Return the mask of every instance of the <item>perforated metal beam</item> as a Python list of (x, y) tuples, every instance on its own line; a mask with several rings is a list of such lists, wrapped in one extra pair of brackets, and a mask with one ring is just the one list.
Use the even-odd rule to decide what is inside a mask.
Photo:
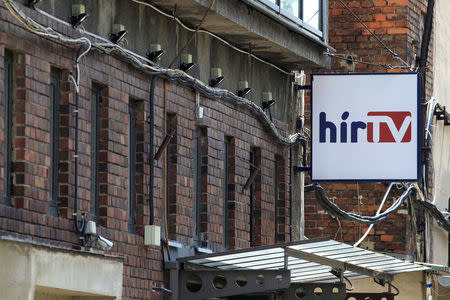
[(182, 270), (179, 271), (178, 292), (177, 298), (172, 297), (172, 300), (198, 300), (212, 298), (259, 293), (272, 291), (285, 290), (290, 287), (290, 271), (282, 269), (280, 270), (241, 270), (237, 271), (201, 270), (190, 271)]
[(297, 284), (292, 284), (286, 293), (286, 300), (342, 300), (346, 299), (346, 289), (345, 284), (341, 283), (295, 283)]

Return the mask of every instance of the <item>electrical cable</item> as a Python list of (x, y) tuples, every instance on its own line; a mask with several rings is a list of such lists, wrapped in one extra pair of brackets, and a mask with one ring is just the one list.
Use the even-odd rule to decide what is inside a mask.
[(203, 17), (200, 22), (196, 27), (193, 33), (190, 38), (169, 65), (169, 68), (172, 68), (174, 64), (178, 59), (191, 43), (206, 19), (206, 18), (211, 10), (213, 5), (215, 4), (216, 0), (212, 0), (210, 3), (210, 4), (204, 14)]
[(350, 14), (356, 19), (357, 19), (360, 24), (378, 41), (391, 55), (394, 59), (398, 60), (401, 64), (409, 69), (412, 67), (401, 58), (391, 49), (373, 32), (362, 20), (357, 14), (353, 12), (349, 6), (341, 0), (338, 1), (350, 12)]
[[(164, 152), (163, 165), (163, 196), (164, 218), (164, 222), (166, 241), (166, 248), (169, 261), (170, 259), (170, 249), (168, 241), (169, 240), (168, 231), (168, 216), (167, 209), (168, 205), (167, 192), (167, 148)], [(209, 5), (203, 16), (200, 23), (197, 25), (195, 30), (189, 39), (169, 65), (169, 68), (171, 68), (182, 54), (187, 48), (191, 44), (212, 8), (216, 1), (217, 0), (212, 0)], [(167, 131), (167, 82), (165, 79), (163, 82), (163, 127), (164, 131)]]
[(416, 201), (416, 203), (417, 203), (424, 208), (438, 221), (438, 225), (440, 226), (447, 231), (450, 232), (450, 221), (446, 218), (442, 212), (440, 212), (438, 208), (433, 203), (425, 201)]
[(389, 282), (385, 282), (389, 285), (388, 286), (393, 288), (396, 292), (393, 296), (395, 297), (399, 295), (400, 293), (399, 289), (391, 282), (387, 281)]
[(384, 212), (379, 214), (372, 217), (366, 216), (362, 216), (357, 214), (345, 212), (332, 202), (328, 198), (325, 194), (324, 190), (318, 183), (314, 183), (305, 187), (305, 192), (314, 190), (318, 201), (321, 207), (325, 210), (332, 216), (350, 221), (354, 221), (367, 224), (375, 224), (380, 222), (386, 219), (391, 215), (396, 212), (410, 194), (418, 190), (415, 185), (410, 185), (404, 193)]
[[(150, 75), (157, 75), (170, 81), (177, 81), (183, 84), (189, 85), (207, 97), (215, 99), (220, 99), (238, 106), (244, 106), (259, 119), (264, 128), (270, 132), (280, 144), (290, 146), (296, 143), (301, 138), (305, 138), (299, 133), (294, 133), (287, 137), (283, 137), (273, 123), (261, 108), (255, 103), (247, 99), (237, 96), (231, 91), (219, 88), (214, 88), (180, 70), (162, 68), (142, 57), (130, 51), (108, 41), (104, 43), (93, 42), (84, 37), (74, 39), (63, 35), (50, 28), (47, 28), (39, 24), (24, 14), (12, 0), (3, 0), (9, 11), (30, 31), (40, 36), (56, 40), (65, 44), (74, 45), (87, 44), (91, 43), (92, 49), (110, 55), (114, 55), (120, 59), (129, 63), (138, 69)], [(94, 36), (90, 32), (89, 35)], [(61, 23), (65, 22), (60, 20)]]
[(324, 52), (324, 55), (339, 59), (344, 60), (350, 63), (359, 63), (368, 65), (381, 67), (389, 69), (409, 69), (409, 67), (403, 66), (394, 66), (390, 64), (375, 63), (359, 60), (356, 59), (348, 55), (336, 54), (335, 54), (328, 51)]
[[(396, 183), (392, 182), (394, 183), (391, 183), (386, 191), (381, 203), (376, 213), (376, 215), (379, 215), (390, 192), (392, 188)], [(374, 226), (374, 224), (370, 224), (369, 228), (368, 228), (364, 234), (353, 246), (354, 247), (360, 246), (358, 245), (361, 244), (368, 235)]]
[[(226, 40), (215, 34), (209, 31), (203, 29), (199, 29), (198, 32), (207, 34), (218, 40), (231, 48), (236, 51), (243, 54), (250, 56), (256, 60), (269, 66), (287, 75), (293, 75), (293, 72), (286, 71), (279, 67), (257, 56), (252, 53), (245, 50), (239, 48), (235, 46)], [(193, 32), (197, 29), (192, 28), (188, 26), (177, 17), (174, 15), (169, 14), (165, 12), (153, 5), (149, 3), (137, 0), (130, 0), (133, 2), (150, 7), (151, 8), (162, 15), (174, 20), (186, 30), (192, 32)]]

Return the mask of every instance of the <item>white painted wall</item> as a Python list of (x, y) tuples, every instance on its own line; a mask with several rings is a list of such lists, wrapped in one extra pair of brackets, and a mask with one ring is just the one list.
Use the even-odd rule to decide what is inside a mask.
[[(433, 64), (434, 70), (434, 86), (433, 95), (441, 105), (445, 105), (450, 112), (450, 6), (450, 1), (444, 0), (437, 0), (435, 4), (435, 10), (434, 53), (434, 60)], [(434, 202), (441, 211), (448, 207), (448, 202), (450, 195), (450, 126), (444, 126), (442, 121), (435, 121), (433, 132), (433, 161), (435, 174), (434, 179), (435, 186), (434, 191)], [(433, 221), (432, 229), (431, 260), (434, 263), (447, 265), (448, 261), (448, 234)]]
[(41, 300), (63, 300), (70, 299), (75, 300), (80, 298), (88, 300), (99, 300), (122, 299), (123, 263), (115, 258), (78, 251), (73, 251), (34, 245), (20, 241), (0, 240), (0, 299)]

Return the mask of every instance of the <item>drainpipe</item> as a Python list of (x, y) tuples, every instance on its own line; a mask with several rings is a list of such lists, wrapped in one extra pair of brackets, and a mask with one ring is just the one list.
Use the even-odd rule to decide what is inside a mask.
[[(427, 9), (425, 20), (424, 29), (422, 36), (420, 55), (418, 63), (419, 70), (422, 76), (422, 89), (421, 102), (422, 104), (426, 103), (426, 90), (425, 92), (426, 84), (427, 68), (426, 64), (428, 59), (429, 45), (431, 37), (433, 24), (434, 8), (435, 0), (428, 0)], [(429, 216), (426, 213), (425, 218), (425, 239), (424, 243), (425, 247), (424, 256), (426, 262), (429, 262), (431, 249), (430, 245), (431, 243), (431, 232)], [(421, 174), (424, 179), (424, 184), (423, 188), (426, 193), (426, 200), (429, 201), (428, 181), (429, 181), (428, 176), (431, 152), (431, 149), (424, 149), (424, 153), (423, 157), (425, 166), (424, 171), (425, 174)], [(421, 123), (422, 150), (425, 146), (424, 141), (424, 125)], [(426, 120), (426, 113), (423, 108), (421, 114), (422, 120)]]

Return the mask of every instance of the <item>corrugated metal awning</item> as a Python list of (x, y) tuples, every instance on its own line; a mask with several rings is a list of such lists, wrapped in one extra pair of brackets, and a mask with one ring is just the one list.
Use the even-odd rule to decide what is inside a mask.
[(394, 274), (426, 270), (430, 270), (430, 267), (392, 257), (388, 255), (356, 247), (332, 240), (319, 239), (321, 240), (311, 240), (236, 250), (218, 253), (202, 255), (178, 259), (179, 262), (183, 262), (196, 268), (227, 270), (267, 270), (288, 269), (291, 273), (291, 282), (298, 283), (331, 281), (338, 280), (336, 276), (330, 273), (331, 268), (342, 271), (347, 278), (375, 277), (391, 281)]

